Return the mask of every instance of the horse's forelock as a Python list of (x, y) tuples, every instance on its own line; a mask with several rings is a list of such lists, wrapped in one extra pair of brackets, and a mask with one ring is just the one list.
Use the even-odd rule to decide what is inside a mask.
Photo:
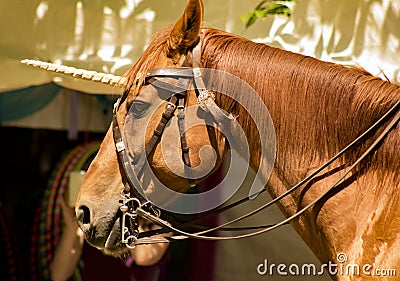
[(122, 76), (127, 77), (126, 89), (135, 95), (137, 95), (140, 87), (146, 79), (146, 74), (151, 70), (155, 68), (155, 64), (159, 61), (160, 56), (164, 55), (165, 50), (168, 39), (173, 28), (173, 25), (167, 27), (159, 33), (149, 45), (133, 66)]

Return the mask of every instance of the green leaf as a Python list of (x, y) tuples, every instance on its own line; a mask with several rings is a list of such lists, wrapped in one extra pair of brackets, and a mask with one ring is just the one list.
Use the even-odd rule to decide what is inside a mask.
[(258, 10), (262, 8), (262, 7), (265, 3), (271, 1), (269, 0), (266, 0), (262, 1), (258, 4), (254, 10)]
[(254, 12), (250, 12), (250, 13), (245, 14), (240, 17), (240, 21), (243, 23), (246, 23), (254, 14)]
[(290, 16), (291, 15), (291, 11), (289, 7), (283, 4), (272, 4), (268, 7), (268, 11), (267, 14), (271, 14), (280, 15)]
[(269, 15), (281, 15), (289, 17), (291, 16), (291, 9), (286, 5), (281, 2), (293, 2), (296, 0), (263, 0), (259, 2), (259, 3), (252, 12), (244, 15), (240, 18), (241, 22), (245, 24), (246, 29), (253, 25), (257, 19), (265, 19)]
[(262, 9), (256, 10), (254, 13), (257, 18), (261, 19), (265, 19), (269, 11), (269, 9), (268, 8), (264, 8)]
[(245, 15), (241, 17), (241, 21), (246, 24), (245, 25), (246, 29), (250, 27), (250, 26), (254, 24), (257, 19), (257, 17), (254, 12), (252, 12), (250, 13)]
[(246, 24), (246, 28), (248, 28), (255, 23), (255, 22), (257, 18), (255, 15), (253, 15)]

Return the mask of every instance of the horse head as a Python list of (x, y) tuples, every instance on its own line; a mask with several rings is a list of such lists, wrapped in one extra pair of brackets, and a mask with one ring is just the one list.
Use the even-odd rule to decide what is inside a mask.
[[(185, 79), (185, 75), (171, 78), (171, 74), (164, 77), (163, 72), (194, 64), (193, 49), (198, 45), (203, 19), (203, 8), (202, 1), (189, 1), (183, 14), (176, 24), (163, 31), (150, 45), (134, 66), (129, 70), (125, 78), (125, 93), (115, 107), (113, 123), (106, 135), (96, 156), (86, 174), (77, 199), (76, 210), (79, 225), (83, 229), (87, 242), (99, 248), (103, 248), (111, 254), (126, 248), (121, 242), (121, 201), (124, 190), (129, 193), (133, 188), (128, 185), (123, 160), (118, 160), (116, 145), (115, 126), (121, 134), (131, 168), (135, 173), (134, 177), (140, 178), (142, 188), (145, 196), (152, 193), (157, 183), (177, 192), (184, 192), (194, 186), (219, 165), (226, 150), (225, 145), (215, 145), (217, 136), (198, 116), (196, 109), (190, 118), (199, 118), (197, 124), (185, 129), (183, 143), (178, 120), (179, 110), (183, 105), (187, 108), (198, 103), (195, 91), (190, 89), (191, 79)], [(175, 91), (170, 89), (182, 89), (186, 89), (184, 97), (179, 90)], [(154, 75), (156, 69), (163, 70)], [(150, 173), (156, 177), (145, 177)]]
[[(273, 125), (264, 103), (250, 85), (225, 71), (212, 68), (203, 69), (202, 53), (207, 43), (202, 32), (203, 16), (203, 2), (199, 0), (189, 0), (183, 14), (177, 22), (164, 30), (152, 41), (139, 59), (123, 77), (53, 64), (28, 60), (23, 63), (44, 69), (125, 88), (123, 95), (114, 106), (112, 123), (95, 158), (86, 172), (76, 203), (76, 212), (79, 225), (84, 232), (86, 241), (112, 255), (122, 255), (129, 248), (134, 247), (139, 236), (136, 209), (149, 203), (169, 213), (192, 214), (211, 210), (226, 202), (237, 190), (247, 175), (248, 169), (229, 169), (224, 179), (205, 196), (197, 186), (211, 176), (230, 155), (230, 164), (235, 163), (231, 151), (235, 151), (266, 179), (272, 170), (275, 146), (275, 135)], [(263, 181), (253, 186), (249, 195), (257, 194), (266, 185)], [(243, 118), (245, 116), (262, 120), (262, 124)], [(254, 142), (251, 149), (248, 142), (250, 135)], [(234, 116), (241, 116), (241, 123)], [(256, 147), (263, 147), (259, 150), (251, 150)], [(156, 208), (150, 210), (158, 214)]]

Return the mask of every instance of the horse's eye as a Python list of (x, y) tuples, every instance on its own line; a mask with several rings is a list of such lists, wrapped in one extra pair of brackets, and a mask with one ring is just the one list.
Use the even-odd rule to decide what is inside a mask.
[(135, 118), (139, 118), (142, 117), (149, 107), (151, 105), (147, 103), (142, 101), (134, 101), (132, 104), (130, 109), (129, 112), (134, 115)]

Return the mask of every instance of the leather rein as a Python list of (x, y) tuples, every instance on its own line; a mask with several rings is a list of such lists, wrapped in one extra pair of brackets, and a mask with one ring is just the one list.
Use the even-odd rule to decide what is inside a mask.
[[(123, 178), (125, 182), (125, 189), (122, 195), (120, 210), (122, 214), (121, 240), (129, 249), (141, 244), (167, 243), (173, 240), (192, 238), (206, 240), (227, 240), (245, 238), (265, 233), (289, 223), (323, 200), (348, 176), (351, 171), (371, 153), (375, 150), (400, 120), (400, 101), (395, 104), (389, 111), (367, 130), (337, 154), (311, 174), (279, 196), (254, 210), (246, 214), (215, 227), (207, 227), (198, 223), (250, 201), (254, 196), (264, 192), (264, 188), (260, 193), (249, 196), (226, 206), (217, 208), (194, 219), (188, 220), (174, 214), (158, 208), (147, 198), (136, 173), (130, 165), (128, 155), (117, 120), (116, 113), (124, 98), (123, 96), (114, 108), (112, 125), (113, 135), (119, 162), (123, 169)], [(189, 149), (186, 140), (184, 124), (184, 111), (187, 96), (191, 83), (196, 86), (195, 90), (200, 107), (213, 118), (214, 122), (221, 126), (231, 126), (230, 132), (235, 130), (232, 124), (233, 116), (225, 112), (216, 105), (213, 92), (207, 90), (198, 63), (200, 56), (195, 54), (200, 54), (201, 42), (193, 51), (193, 67), (165, 68), (152, 70), (147, 75), (145, 83), (150, 84), (157, 88), (161, 88), (172, 93), (161, 119), (150, 140), (146, 147), (146, 155), (150, 154), (155, 148), (160, 139), (167, 124), (177, 111), (178, 123), (181, 139), (182, 161), (190, 168)], [(392, 118), (381, 134), (377, 138), (365, 151), (326, 191), (313, 201), (289, 217), (277, 223), (270, 225), (232, 228), (228, 226), (260, 212), (286, 197), (315, 178), (320, 173), (372, 132), (379, 128)], [(139, 232), (138, 217), (148, 220), (161, 227), (161, 229)], [(245, 231), (252, 231), (245, 234), (226, 236), (213, 236), (208, 233), (216, 231)], [(163, 78), (173, 78), (178, 82), (175, 84), (167, 83), (161, 80)], [(158, 235), (171, 232), (175, 234), (170, 237), (154, 237)], [(125, 98), (129, 90), (124, 93)], [(195, 231), (191, 232), (188, 228)]]

